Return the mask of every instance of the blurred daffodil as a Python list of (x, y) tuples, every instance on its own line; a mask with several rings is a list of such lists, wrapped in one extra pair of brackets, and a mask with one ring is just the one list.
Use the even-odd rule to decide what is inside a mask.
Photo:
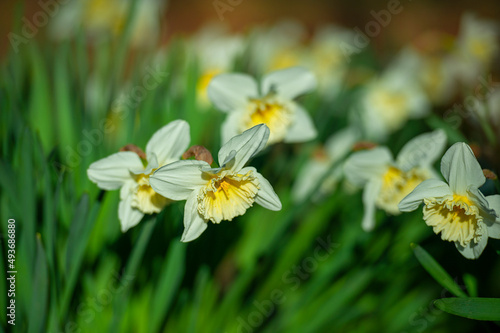
[[(103, 190), (113, 190), (120, 189), (120, 202), (118, 212), (122, 233), (138, 224), (145, 214), (159, 213), (169, 201), (169, 200), (153, 190), (149, 183), (150, 175), (160, 167), (179, 160), (181, 156), (188, 146), (190, 141), (189, 126), (184, 120), (176, 120), (163, 127), (154, 134), (147, 144), (145, 154), (137, 148), (132, 151), (121, 151), (93, 163), (89, 166), (87, 173), (90, 180), (95, 183)], [(142, 164), (145, 158), (147, 165)]]
[(500, 239), (500, 195), (484, 196), (479, 189), (485, 182), (485, 177), (481, 168), (472, 151), (466, 143), (456, 143), (446, 152), (441, 161), (441, 172), (448, 183), (435, 179), (426, 180), (419, 185), (407, 196), (400, 202), (399, 207), (401, 211), (406, 212), (415, 210), (424, 202), (423, 218), (428, 226), (432, 226), (435, 233), (440, 234), (443, 240), (454, 242), (456, 247), (465, 258), (472, 259), (477, 259), (481, 254), (486, 246), (489, 237)]
[(433, 132), (420, 135), (411, 140), (402, 148), (395, 162), (389, 149), (385, 147), (378, 147), (368, 150), (353, 153), (347, 160), (344, 166), (344, 173), (348, 181), (359, 187), (364, 187), (363, 195), (364, 213), (362, 226), (365, 231), (371, 231), (375, 225), (375, 207), (381, 208), (389, 214), (396, 215), (400, 213), (398, 206), (399, 202), (419, 184), (424, 180), (435, 176), (432, 165), (442, 153), (446, 142), (446, 137), (443, 131), (438, 130)]
[(199, 66), (200, 75), (197, 84), (197, 102), (202, 106), (208, 106), (210, 103), (207, 93), (208, 85), (212, 78), (219, 74), (231, 71), (235, 61), (238, 56), (243, 53), (245, 46), (243, 37), (239, 34), (231, 33), (226, 25), (219, 23), (211, 23), (204, 26), (194, 35), (189, 39), (188, 44), (189, 55), (193, 55)]
[(355, 37), (355, 33), (350, 30), (331, 25), (327, 25), (318, 29), (315, 33), (310, 45), (310, 52), (304, 52), (307, 56), (304, 62), (304, 66), (311, 69), (318, 79), (318, 90), (324, 98), (331, 99), (335, 97), (345, 83), (344, 79), (348, 70), (349, 60), (341, 46), (344, 43), (351, 43)]
[(500, 35), (500, 26), (495, 22), (486, 20), (482, 20), (470, 13), (465, 13), (462, 18), (460, 26), (460, 30), (456, 42), (456, 50), (457, 59), (456, 66), (460, 78), (465, 85), (470, 87), (476, 85), (478, 76), (485, 75), (488, 71), (495, 57), (499, 51), (498, 39)]
[[(292, 196), (295, 201), (301, 201), (310, 197), (314, 202), (334, 191), (343, 174), (343, 166), (339, 163), (352, 149), (354, 144), (359, 138), (358, 132), (353, 128), (349, 127), (338, 132), (333, 135), (328, 139), (323, 147), (316, 150), (313, 156), (304, 166), (299, 173), (292, 189)], [(314, 187), (319, 184), (319, 188)]]
[[(49, 33), (53, 39), (66, 39), (74, 37), (78, 32), (80, 26), (91, 39), (98, 41), (107, 40), (123, 34), (128, 16), (132, 7), (133, 1), (129, 0), (74, 0), (61, 7), (61, 13), (54, 17), (49, 30)], [(134, 18), (132, 22), (131, 37), (131, 46), (145, 46), (153, 44), (158, 40), (160, 28), (160, 19), (166, 3), (159, 0), (142, 0), (137, 2), (135, 9)]]
[(280, 142), (290, 143), (307, 141), (315, 138), (317, 133), (311, 118), (305, 109), (293, 101), (294, 98), (315, 88), (316, 84), (315, 76), (308, 70), (298, 67), (293, 67), (287, 69), (271, 72), (263, 78), (259, 89), (257, 82), (249, 75), (234, 73), (217, 75), (209, 84), (208, 93), (211, 100), (218, 109), (229, 114), (222, 126), (222, 141), (226, 142), (233, 137), (258, 124), (266, 124), (270, 130), (269, 144)]
[(170, 164), (158, 169), (150, 178), (150, 183), (155, 191), (172, 200), (187, 200), (184, 211), (184, 232), (180, 241), (188, 242), (198, 238), (207, 227), (208, 220), (218, 224), (223, 220), (231, 220), (236, 217), (244, 214), (249, 207), (255, 202), (268, 209), (277, 211), (281, 209), (281, 202), (268, 181), (253, 167), (244, 167), (248, 160), (263, 149), (266, 145), (269, 135), (269, 129), (264, 125), (258, 125), (233, 138), (220, 149), (218, 157), (220, 167), (212, 168), (206, 161), (184, 160)]
[(430, 103), (425, 93), (420, 85), (404, 65), (399, 62), (395, 62), (381, 77), (372, 80), (366, 87), (361, 98), (360, 106), (360, 120), (366, 132), (367, 137), (372, 140), (378, 141), (385, 140), (391, 133), (402, 128), (409, 119), (424, 117), (430, 110)]
[(301, 65), (301, 58), (303, 54), (303, 41), (306, 35), (306, 30), (304, 26), (301, 22), (293, 20), (282, 20), (271, 26), (259, 26), (254, 28), (250, 35), (249, 52), (249, 60), (250, 66), (253, 71), (261, 74), (294, 66)]

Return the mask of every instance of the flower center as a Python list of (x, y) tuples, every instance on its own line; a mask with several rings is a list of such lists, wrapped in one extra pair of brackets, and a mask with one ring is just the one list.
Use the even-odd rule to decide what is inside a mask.
[(485, 64), (488, 64), (491, 59), (493, 54), (494, 54), (494, 47), (489, 44), (492, 44), (488, 42), (488, 40), (477, 38), (471, 38), (468, 45), (470, 53), (480, 61)]
[(293, 48), (285, 48), (277, 53), (272, 59), (269, 68), (271, 71), (283, 69), (299, 65), (300, 60), (298, 54), (299, 52)]
[(375, 108), (377, 115), (381, 117), (388, 128), (394, 130), (399, 129), (408, 118), (408, 106), (407, 97), (402, 92), (390, 91), (387, 89), (377, 89), (373, 94), (370, 102)]
[(243, 215), (248, 208), (252, 206), (259, 188), (259, 180), (254, 176), (251, 170), (246, 175), (236, 174), (225, 170), (213, 176), (206, 186), (201, 191), (198, 197), (198, 211), (206, 220), (210, 220), (214, 223), (219, 223), (223, 220), (227, 220), (231, 221), (234, 217)]
[(437, 234), (441, 233), (441, 238), (448, 241), (459, 242), (462, 247), (467, 246), (472, 239), (476, 243), (480, 240), (482, 233), (483, 217), (480, 215), (478, 207), (472, 203), (468, 197), (454, 194), (453, 197), (434, 199), (424, 199), (425, 206), (423, 210), (424, 218), (426, 224), (433, 227), (433, 231)]
[(283, 140), (289, 127), (292, 122), (293, 116), (293, 109), (291, 103), (285, 103), (272, 96), (268, 96), (261, 99), (251, 99), (247, 109), (248, 111), (244, 117), (240, 128), (241, 132), (245, 131), (247, 129), (263, 123), (269, 127), (270, 131), (270, 136), (268, 142), (269, 145)]
[[(158, 213), (171, 201), (166, 198), (155, 192), (149, 184), (149, 175), (140, 174), (136, 176), (137, 187), (135, 188), (131, 206), (138, 209), (143, 213), (148, 214)], [(151, 173), (152, 173), (157, 169), (153, 169)]]
[(87, 6), (85, 7), (83, 19), (88, 28), (93, 29), (109, 29), (111, 33), (117, 34), (123, 31), (125, 20), (121, 8), (119, 8), (119, 2), (102, 0), (91, 0)]
[(415, 188), (419, 184), (425, 179), (429, 178), (428, 173), (421, 169), (414, 168), (406, 172), (403, 171), (398, 168), (390, 166), (383, 177), (382, 187), (376, 203), (378, 207), (391, 214), (396, 215), (400, 213), (398, 206), (399, 202)]

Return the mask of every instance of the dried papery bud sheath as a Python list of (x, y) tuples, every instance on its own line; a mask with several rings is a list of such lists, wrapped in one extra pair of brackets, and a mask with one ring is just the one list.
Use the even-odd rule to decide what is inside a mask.
[(484, 169), (482, 170), (484, 175), (487, 179), (493, 180), (497, 180), (498, 178), (498, 176), (492, 171), (488, 169)]
[(480, 146), (476, 144), (470, 144), (469, 146), (471, 149), (473, 153), (477, 160), (478, 159), (482, 156), (482, 150)]
[(142, 159), (147, 159), (146, 155), (142, 149), (133, 144), (128, 144), (118, 150), (122, 152), (125, 151), (130, 151), (135, 153)]
[(374, 148), (378, 145), (374, 143), (367, 141), (359, 141), (361, 142), (357, 142), (353, 147), (353, 151), (369, 150)]
[(314, 150), (313, 155), (314, 159), (320, 161), (327, 161), (328, 159), (328, 154), (326, 150), (322, 147), (318, 147)]
[(194, 145), (189, 148), (182, 156), (183, 159), (187, 159), (191, 157), (195, 157), (196, 160), (200, 161), (204, 161), (208, 163), (210, 166), (213, 162), (213, 158), (209, 150), (203, 146), (198, 145)]

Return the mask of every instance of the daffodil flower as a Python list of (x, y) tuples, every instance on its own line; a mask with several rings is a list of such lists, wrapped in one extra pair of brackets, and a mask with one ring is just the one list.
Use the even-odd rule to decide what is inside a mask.
[(146, 152), (147, 166), (145, 166), (138, 153), (130, 151), (121, 151), (93, 163), (89, 166), (87, 173), (90, 180), (97, 184), (99, 188), (106, 190), (113, 190), (120, 189), (120, 202), (118, 212), (122, 233), (140, 222), (144, 214), (151, 214), (160, 212), (169, 201), (168, 199), (154, 191), (149, 184), (150, 175), (160, 167), (179, 160), (181, 156), (188, 146), (190, 141), (189, 126), (184, 120), (176, 120), (163, 127), (154, 134), (146, 145)]
[(385, 140), (390, 134), (402, 128), (409, 119), (421, 118), (430, 112), (430, 103), (424, 91), (404, 62), (397, 59), (398, 60), (379, 77), (374, 79), (366, 85), (365, 89), (362, 93), (359, 106), (360, 114), (360, 121), (369, 139), (377, 141)]
[(220, 168), (212, 168), (206, 161), (188, 160), (178, 161), (158, 169), (150, 178), (150, 184), (156, 192), (172, 200), (186, 200), (184, 212), (184, 232), (180, 241), (188, 242), (198, 238), (207, 227), (208, 221), (219, 224), (223, 220), (231, 220), (235, 217), (243, 215), (254, 202), (268, 209), (276, 211), (281, 209), (281, 202), (268, 181), (253, 167), (244, 167), (248, 160), (265, 147), (269, 136), (269, 129), (264, 125), (258, 125), (233, 138), (220, 149), (218, 156)]
[(486, 179), (478, 162), (469, 146), (464, 143), (456, 143), (446, 152), (441, 161), (441, 172), (448, 183), (435, 179), (426, 180), (419, 185), (407, 196), (400, 202), (399, 207), (402, 212), (409, 212), (417, 209), (421, 203), (424, 203), (423, 218), (428, 226), (432, 226), (436, 234), (441, 233), (442, 240), (453, 242), (462, 255), (469, 259), (478, 259), (487, 244), (488, 238), (500, 239), (500, 195), (484, 196), (479, 189), (484, 183)]
[(315, 88), (316, 84), (315, 76), (308, 70), (298, 67), (294, 67), (272, 72), (263, 77), (259, 91), (257, 83), (251, 76), (235, 73), (221, 74), (212, 79), (208, 87), (208, 94), (210, 99), (219, 110), (229, 114), (222, 126), (222, 142), (227, 142), (233, 137), (258, 124), (266, 124), (270, 130), (269, 144), (280, 142), (290, 143), (307, 141), (316, 137), (316, 130), (311, 118), (306, 110), (293, 101), (294, 98)]
[(370, 150), (353, 153), (347, 160), (344, 166), (344, 173), (348, 181), (359, 187), (364, 187), (363, 195), (364, 213), (362, 226), (365, 231), (371, 231), (375, 225), (375, 220), (374, 216), (376, 207), (380, 208), (393, 215), (401, 214), (398, 207), (399, 202), (419, 184), (424, 180), (435, 176), (432, 165), (442, 153), (446, 142), (446, 137), (443, 131), (438, 130), (433, 132), (420, 135), (411, 140), (403, 147), (395, 161), (389, 149), (385, 147), (377, 147)]
[(484, 75), (488, 72), (492, 62), (498, 54), (500, 49), (498, 45), (498, 40), (500, 33), (500, 26), (495, 21), (483, 20), (470, 13), (465, 13), (462, 17), (460, 25), (460, 30), (456, 40), (456, 49), (457, 61), (455, 65), (459, 75), (459, 79), (468, 86), (471, 87), (476, 83), (478, 76)]

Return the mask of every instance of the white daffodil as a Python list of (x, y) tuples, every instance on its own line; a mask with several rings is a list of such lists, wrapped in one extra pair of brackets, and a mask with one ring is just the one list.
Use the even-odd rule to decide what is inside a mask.
[(364, 213), (362, 226), (365, 231), (371, 231), (375, 225), (375, 207), (381, 208), (390, 214), (395, 215), (400, 213), (398, 206), (399, 202), (419, 184), (424, 180), (435, 176), (432, 165), (442, 153), (446, 142), (446, 137), (443, 131), (438, 130), (433, 132), (420, 135), (409, 141), (401, 150), (395, 162), (391, 153), (387, 147), (377, 147), (370, 150), (353, 153), (347, 160), (344, 166), (344, 173), (348, 181), (359, 187), (364, 187), (363, 195)]
[(366, 132), (368, 138), (377, 141), (384, 140), (393, 132), (402, 128), (409, 119), (424, 117), (430, 110), (430, 103), (424, 91), (411, 72), (400, 58), (380, 77), (373, 80), (367, 85), (362, 97), (360, 105), (361, 112), (360, 119)]
[(311, 118), (306, 110), (293, 101), (294, 98), (315, 88), (316, 84), (315, 76), (308, 70), (298, 67), (294, 67), (272, 72), (263, 77), (260, 90), (256, 81), (249, 75), (233, 73), (217, 75), (210, 83), (208, 89), (209, 98), (218, 109), (229, 114), (222, 126), (222, 139), (224, 143), (233, 137), (258, 124), (266, 124), (270, 130), (269, 144), (283, 141), (287, 143), (304, 142), (315, 138), (317, 133)]
[(212, 168), (206, 161), (186, 160), (178, 161), (158, 169), (150, 178), (150, 184), (156, 192), (172, 200), (187, 200), (184, 211), (184, 232), (180, 241), (187, 242), (197, 239), (207, 227), (208, 221), (219, 224), (222, 220), (231, 220), (237, 216), (243, 215), (248, 208), (255, 202), (268, 209), (276, 211), (281, 209), (281, 202), (268, 181), (252, 167), (244, 167), (248, 160), (265, 147), (269, 136), (269, 129), (264, 125), (258, 125), (233, 138), (220, 149), (218, 156), (220, 168)]
[(424, 202), (423, 218), (428, 226), (432, 226), (435, 233), (440, 234), (443, 240), (454, 242), (456, 247), (465, 258), (476, 259), (480, 256), (487, 244), (488, 237), (500, 239), (500, 195), (493, 195), (486, 197), (477, 189), (484, 184), (486, 179), (478, 162), (469, 146), (464, 143), (456, 143), (446, 152), (441, 161), (441, 172), (448, 183), (435, 179), (426, 180), (419, 185), (399, 203), (400, 211), (407, 212), (415, 210)]
[(282, 20), (271, 26), (258, 26), (251, 31), (249, 42), (249, 66), (254, 72), (263, 73), (300, 65), (304, 51), (303, 42), (306, 36), (306, 30), (304, 26), (301, 22), (293, 20)]
[(473, 110), (476, 117), (481, 118), (489, 122), (492, 126), (498, 128), (496, 133), (500, 133), (500, 86), (492, 87), (490, 91), (486, 96), (486, 100), (475, 99), (474, 104)]
[[(93, 39), (100, 41), (121, 35), (124, 31), (125, 25), (133, 2), (129, 0), (74, 0), (62, 6), (60, 14), (56, 15), (49, 29), (49, 35), (54, 39), (66, 39), (74, 37), (81, 26), (87, 35)], [(157, 0), (144, 0), (137, 1), (131, 32), (131, 44), (134, 46), (150, 46), (156, 42), (159, 35), (160, 27), (160, 19), (166, 4), (167, 3)]]
[[(125, 151), (118, 152), (91, 164), (87, 172), (89, 179), (104, 190), (115, 190), (121, 188), (118, 214), (123, 232), (138, 224), (145, 214), (159, 213), (170, 200), (154, 191), (149, 184), (150, 175), (160, 167), (179, 160), (181, 156), (188, 146), (190, 141), (189, 126), (184, 120), (176, 120), (163, 127), (154, 134), (147, 144), (145, 157), (143, 152)], [(139, 154), (148, 161), (145, 167)]]
[(496, 22), (478, 19), (476, 16), (470, 13), (465, 13), (462, 18), (460, 26), (460, 31), (457, 37), (456, 45), (457, 65), (457, 69), (462, 80), (467, 86), (471, 86), (475, 85), (479, 75), (485, 75), (489, 69), (493, 60), (499, 51), (498, 40), (500, 33), (500, 27)]
[(318, 79), (318, 89), (324, 98), (330, 99), (334, 98), (341, 89), (348, 69), (349, 61), (341, 47), (344, 43), (352, 43), (355, 37), (355, 33), (350, 30), (331, 25), (325, 25), (316, 31), (309, 47), (310, 51), (305, 53), (306, 57), (304, 64), (307, 68), (311, 68)]
[(442, 105), (449, 103), (455, 95), (458, 87), (457, 81), (456, 58), (450, 55), (449, 44), (451, 44), (453, 39), (448, 35), (431, 32), (420, 37), (421, 41), (416, 45), (405, 48), (399, 55), (400, 64), (405, 67), (412, 76), (417, 79), (428, 98), (434, 104)]
[[(300, 171), (292, 189), (292, 196), (295, 201), (302, 201), (310, 197), (316, 201), (333, 191), (336, 187), (343, 174), (343, 168), (340, 164), (332, 168), (333, 165), (343, 159), (352, 149), (354, 144), (359, 138), (358, 132), (353, 128), (349, 127), (338, 132), (329, 138), (326, 142), (323, 148), (319, 148), (314, 154), (311, 160), (308, 161)], [(317, 189), (315, 186), (320, 182), (323, 177), (324, 179)]]
[(207, 93), (207, 89), (210, 81), (217, 75), (227, 72), (231, 70), (237, 57), (243, 53), (245, 45), (242, 35), (232, 33), (228, 30), (228, 26), (220, 23), (212, 23), (202, 27), (199, 31), (188, 40), (188, 51), (198, 63), (200, 72), (200, 76), (197, 85), (197, 100), (201, 106), (209, 106), (210, 102)]

